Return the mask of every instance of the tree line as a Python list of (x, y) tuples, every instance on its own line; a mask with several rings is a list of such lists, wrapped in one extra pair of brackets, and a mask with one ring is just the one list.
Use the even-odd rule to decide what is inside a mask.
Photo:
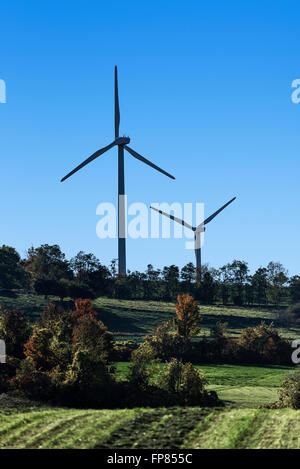
[(200, 303), (207, 304), (219, 303), (224, 305), (251, 306), (256, 305), (260, 306), (273, 305), (277, 306), (298, 303), (300, 299), (300, 275), (289, 277), (288, 272), (280, 262), (270, 262), (266, 267), (260, 267), (251, 275), (247, 262), (236, 260), (217, 269), (203, 265), (201, 282), (196, 282), (196, 270), (193, 263), (189, 263), (180, 269), (177, 265), (166, 266), (161, 269), (155, 269), (150, 263), (145, 272), (133, 271), (128, 271), (126, 276), (118, 276), (117, 271), (117, 260), (112, 260), (109, 266), (104, 266), (94, 254), (81, 251), (69, 261), (58, 245), (44, 244), (36, 248), (32, 247), (27, 251), (25, 258), (21, 257), (14, 247), (3, 245), (0, 249), (0, 290), (20, 290), (46, 296), (55, 296), (63, 299), (67, 297), (74, 298), (93, 298), (103, 296), (126, 299), (143, 299), (163, 301), (174, 301), (179, 293), (188, 293), (193, 295)]

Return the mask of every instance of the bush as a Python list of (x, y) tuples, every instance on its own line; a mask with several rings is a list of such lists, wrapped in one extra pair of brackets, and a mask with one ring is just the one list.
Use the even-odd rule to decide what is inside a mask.
[(300, 371), (299, 371), (287, 376), (284, 381), (281, 390), (280, 390), (278, 406), (281, 407), (289, 407), (295, 409), (300, 409)]
[(36, 369), (39, 370), (47, 371), (57, 364), (56, 362), (57, 358), (53, 353), (51, 343), (53, 336), (52, 331), (48, 328), (44, 327), (34, 326), (32, 334), (29, 341), (25, 345), (25, 355)]
[(97, 320), (92, 309), (92, 304), (87, 300), (75, 300), (75, 311), (66, 311), (55, 305), (48, 304), (42, 316), (41, 322), (35, 325), (29, 340), (25, 345), (25, 354), (27, 358), (23, 361), (15, 380), (15, 386), (30, 397), (62, 403), (66, 405), (78, 405), (85, 407), (90, 405), (99, 406), (110, 405), (110, 387), (113, 380), (113, 369), (110, 364), (109, 359), (112, 349), (112, 336), (102, 322)]
[(129, 374), (128, 381), (132, 384), (138, 387), (144, 387), (149, 385), (150, 378), (152, 378), (156, 370), (156, 366), (157, 362), (155, 354), (148, 342), (144, 342), (132, 353), (131, 360), (131, 364), (129, 370)]
[(78, 349), (74, 355), (73, 360), (66, 373), (64, 382), (62, 384), (62, 396), (63, 402), (70, 406), (74, 405), (82, 407), (103, 407), (111, 405), (111, 386), (113, 382), (113, 378), (108, 367), (106, 362), (99, 356), (95, 350), (82, 350)]
[(0, 393), (7, 391), (15, 375), (20, 362), (24, 357), (23, 350), (25, 342), (28, 340), (30, 333), (29, 321), (24, 317), (20, 311), (6, 309), (0, 305), (0, 339), (4, 340), (6, 347), (6, 363), (0, 365), (1, 372), (0, 377)]
[(16, 377), (12, 379), (11, 384), (14, 388), (22, 391), (26, 396), (30, 398), (44, 401), (48, 401), (52, 399), (55, 394), (57, 398), (57, 392), (49, 374), (37, 369), (32, 361), (28, 359), (21, 361), (20, 366), (17, 371)]
[(189, 348), (184, 355), (184, 360), (194, 363), (227, 363), (264, 364), (291, 365), (291, 345), (289, 341), (281, 337), (276, 329), (271, 325), (262, 324), (255, 327), (250, 327), (243, 329), (238, 339), (234, 339), (228, 336), (226, 332), (226, 323), (217, 322), (211, 330), (209, 338), (203, 337), (199, 341), (191, 343)]
[(209, 337), (204, 336), (199, 341), (191, 343), (189, 348), (184, 356), (185, 360), (194, 363), (228, 363), (241, 362), (242, 360), (238, 352), (238, 346), (235, 340), (228, 336), (227, 331), (227, 324), (219, 321), (211, 328)]
[(77, 322), (73, 330), (72, 340), (74, 349), (78, 348), (82, 350), (92, 350), (100, 357), (105, 360), (108, 360), (111, 355), (113, 348), (113, 335), (107, 331), (107, 329), (101, 321), (96, 319), (93, 317), (86, 316), (88, 317), (80, 317)]
[(219, 321), (217, 321), (215, 325), (210, 332), (210, 336), (212, 340), (209, 343), (207, 348), (211, 357), (216, 361), (222, 361), (229, 362), (233, 361), (238, 354), (236, 344), (227, 334), (228, 323)]
[(184, 365), (180, 360), (173, 358), (166, 365), (160, 373), (158, 379), (158, 386), (166, 391), (170, 393), (180, 393), (182, 386), (182, 376)]
[(256, 327), (250, 327), (243, 329), (238, 341), (239, 351), (238, 349), (239, 356), (241, 361), (247, 363), (260, 363), (283, 364), (290, 364), (291, 358), (291, 351), (290, 344), (285, 340), (280, 337), (278, 331), (273, 326), (273, 324), (267, 325), (263, 323)]
[(20, 360), (12, 357), (7, 356), (6, 359), (6, 363), (4, 364), (0, 364), (1, 369), (0, 380), (0, 393), (4, 393), (10, 390), (11, 387), (18, 368), (20, 364)]
[(172, 358), (176, 358), (183, 359), (190, 347), (190, 343), (187, 338), (179, 334), (172, 331), (171, 322), (167, 321), (157, 326), (153, 333), (145, 337), (145, 342), (148, 343), (152, 350), (155, 357), (164, 360), (169, 360)]
[(300, 409), (300, 372), (299, 370), (294, 373), (287, 375), (279, 392), (279, 400), (273, 403), (262, 406), (260, 407), (272, 409), (285, 408)]
[[(191, 363), (184, 363), (180, 360), (173, 358), (169, 361), (161, 371), (159, 371), (159, 362), (148, 342), (144, 342), (137, 350), (133, 352), (128, 383), (124, 384), (126, 391), (130, 395), (124, 396), (126, 400), (126, 405), (132, 406), (135, 401), (135, 406), (146, 406), (194, 405), (217, 406), (222, 405), (215, 392), (207, 392), (204, 387), (206, 382), (201, 372), (193, 367)], [(154, 377), (158, 374), (157, 381)]]
[(18, 358), (24, 358), (23, 352), (24, 344), (29, 339), (30, 329), (29, 322), (25, 316), (18, 310), (13, 310), (7, 309), (0, 305), (0, 339), (4, 340), (6, 344), (6, 352), (8, 356)]
[(182, 374), (182, 396), (186, 405), (197, 405), (204, 404), (209, 396), (205, 389), (205, 385), (207, 382), (203, 375), (201, 371), (194, 368), (191, 363), (187, 363), (183, 365)]
[(195, 369), (191, 363), (183, 363), (176, 359), (172, 359), (161, 372), (158, 378), (158, 386), (165, 391), (166, 391), (182, 405), (188, 405), (195, 406), (199, 405), (208, 406), (217, 406), (221, 404), (216, 393), (212, 392), (212, 393), (206, 391), (205, 387), (206, 381), (203, 375), (199, 370)]
[(110, 357), (111, 361), (118, 362), (129, 362), (131, 359), (132, 352), (138, 348), (138, 344), (136, 342), (132, 341), (115, 341), (113, 346), (113, 350), (111, 351), (111, 355)]
[(32, 362), (37, 369), (44, 371), (49, 371), (57, 366), (67, 367), (72, 358), (72, 346), (73, 330), (76, 324), (72, 316), (73, 311), (66, 311), (58, 305), (48, 303), (42, 314), (41, 321), (33, 327), (32, 333), (28, 341), (24, 347), (25, 356)]

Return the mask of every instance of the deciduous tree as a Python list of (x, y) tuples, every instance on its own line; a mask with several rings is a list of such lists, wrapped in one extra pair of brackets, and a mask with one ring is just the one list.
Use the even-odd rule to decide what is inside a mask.
[(200, 329), (200, 323), (202, 320), (199, 310), (198, 304), (191, 295), (187, 294), (182, 294), (177, 297), (176, 311), (175, 326), (178, 333), (179, 334), (186, 338), (189, 338), (197, 335)]

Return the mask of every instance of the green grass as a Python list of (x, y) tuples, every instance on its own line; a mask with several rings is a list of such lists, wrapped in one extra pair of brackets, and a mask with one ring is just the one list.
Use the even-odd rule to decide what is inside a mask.
[(216, 391), (220, 399), (222, 399), (226, 404), (226, 406), (237, 408), (256, 408), (260, 406), (274, 402), (278, 400), (278, 389), (270, 387), (254, 386), (249, 387), (245, 386), (228, 386), (212, 385), (208, 385), (207, 389)]
[(276, 366), (219, 365), (201, 365), (199, 367), (203, 372), (208, 382), (208, 389), (217, 391), (219, 397), (229, 405), (241, 408), (254, 408), (278, 400), (278, 391), (281, 386), (285, 376), (290, 372), (294, 371), (294, 367)]
[(59, 448), (92, 448), (110, 435), (113, 430), (127, 420), (132, 419), (138, 411), (126, 409), (114, 411), (108, 410), (97, 410), (59, 409), (55, 409), (38, 410), (22, 413), (18, 412), (2, 416), (0, 424), (0, 449), (9, 448), (40, 448), (44, 449)]
[(240, 365), (233, 365), (223, 364), (221, 365), (199, 365), (199, 367), (203, 372), (208, 381), (208, 383), (212, 385), (235, 386), (239, 385), (241, 387), (245, 386), (252, 387), (250, 386), (273, 387), (281, 387), (283, 379), (286, 374), (293, 371), (294, 367), (280, 366), (262, 366)]
[(205, 449), (291, 449), (300, 449), (300, 411), (286, 410), (288, 409), (276, 410), (258, 409), (254, 410), (246, 409), (234, 409), (234, 410), (211, 414), (193, 430), (187, 438), (183, 446), (184, 448)]
[(0, 296), (0, 304), (2, 304), (6, 307), (10, 309), (18, 309), (24, 313), (32, 322), (37, 320), (46, 304), (46, 302), (43, 296), (33, 295), (24, 295), (12, 294), (9, 296)]
[[(142, 340), (142, 336), (152, 331), (161, 322), (172, 319), (175, 314), (175, 303), (136, 300), (121, 300), (105, 298), (99, 298), (94, 301), (94, 306), (98, 313), (99, 317), (111, 331), (115, 333), (118, 339), (133, 339)], [(208, 335), (210, 329), (214, 326), (217, 321), (228, 322), (228, 331), (231, 336), (235, 337), (240, 333), (243, 328), (250, 326), (257, 326), (263, 321), (269, 324), (273, 321), (276, 327), (276, 313), (269, 310), (265, 310), (257, 308), (251, 308), (225, 307), (216, 305), (214, 306), (200, 306), (201, 312), (203, 318), (201, 335)], [(13, 295), (11, 296), (0, 296), (0, 302), (10, 308), (17, 308), (24, 312), (32, 321), (36, 321), (40, 314), (46, 303), (45, 299), (41, 296), (29, 295)], [(297, 338), (300, 334), (300, 327), (290, 328), (278, 328), (282, 336), (292, 338)], [(63, 302), (63, 306), (71, 308), (73, 304), (71, 300)], [(58, 301), (58, 298), (49, 298), (49, 301)]]
[(300, 411), (291, 410), (239, 409), (226, 410), (222, 409), (180, 408), (161, 409), (87, 410), (50, 408), (32, 410), (1, 415), (0, 406), (0, 449), (51, 449), (86, 448), (133, 449), (146, 448), (150, 449), (211, 448), (228, 448), (232, 449), (245, 448), (300, 448)]
[[(285, 375), (294, 371), (294, 367), (278, 366), (259, 366), (237, 365), (210, 365), (204, 364), (197, 366), (203, 373), (208, 383), (207, 388), (211, 390), (215, 390), (220, 398), (225, 401), (228, 405), (241, 408), (243, 407), (254, 408), (278, 400), (278, 391), (282, 384)], [(127, 378), (130, 363), (126, 362), (119, 362), (115, 364), (118, 380), (124, 380)]]
[[(210, 385), (233, 386), (242, 386), (281, 387), (284, 376), (294, 370), (294, 367), (282, 366), (273, 365), (275, 366), (230, 365), (226, 364), (214, 365), (202, 364), (195, 367), (202, 370), (205, 377)], [(122, 380), (126, 379), (130, 363), (128, 362), (117, 362), (115, 365), (118, 378)]]

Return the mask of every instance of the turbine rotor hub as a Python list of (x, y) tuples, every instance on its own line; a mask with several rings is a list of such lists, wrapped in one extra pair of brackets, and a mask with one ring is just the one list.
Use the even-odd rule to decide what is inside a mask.
[(130, 143), (130, 138), (128, 137), (120, 137), (115, 140), (116, 145), (125, 145)]

